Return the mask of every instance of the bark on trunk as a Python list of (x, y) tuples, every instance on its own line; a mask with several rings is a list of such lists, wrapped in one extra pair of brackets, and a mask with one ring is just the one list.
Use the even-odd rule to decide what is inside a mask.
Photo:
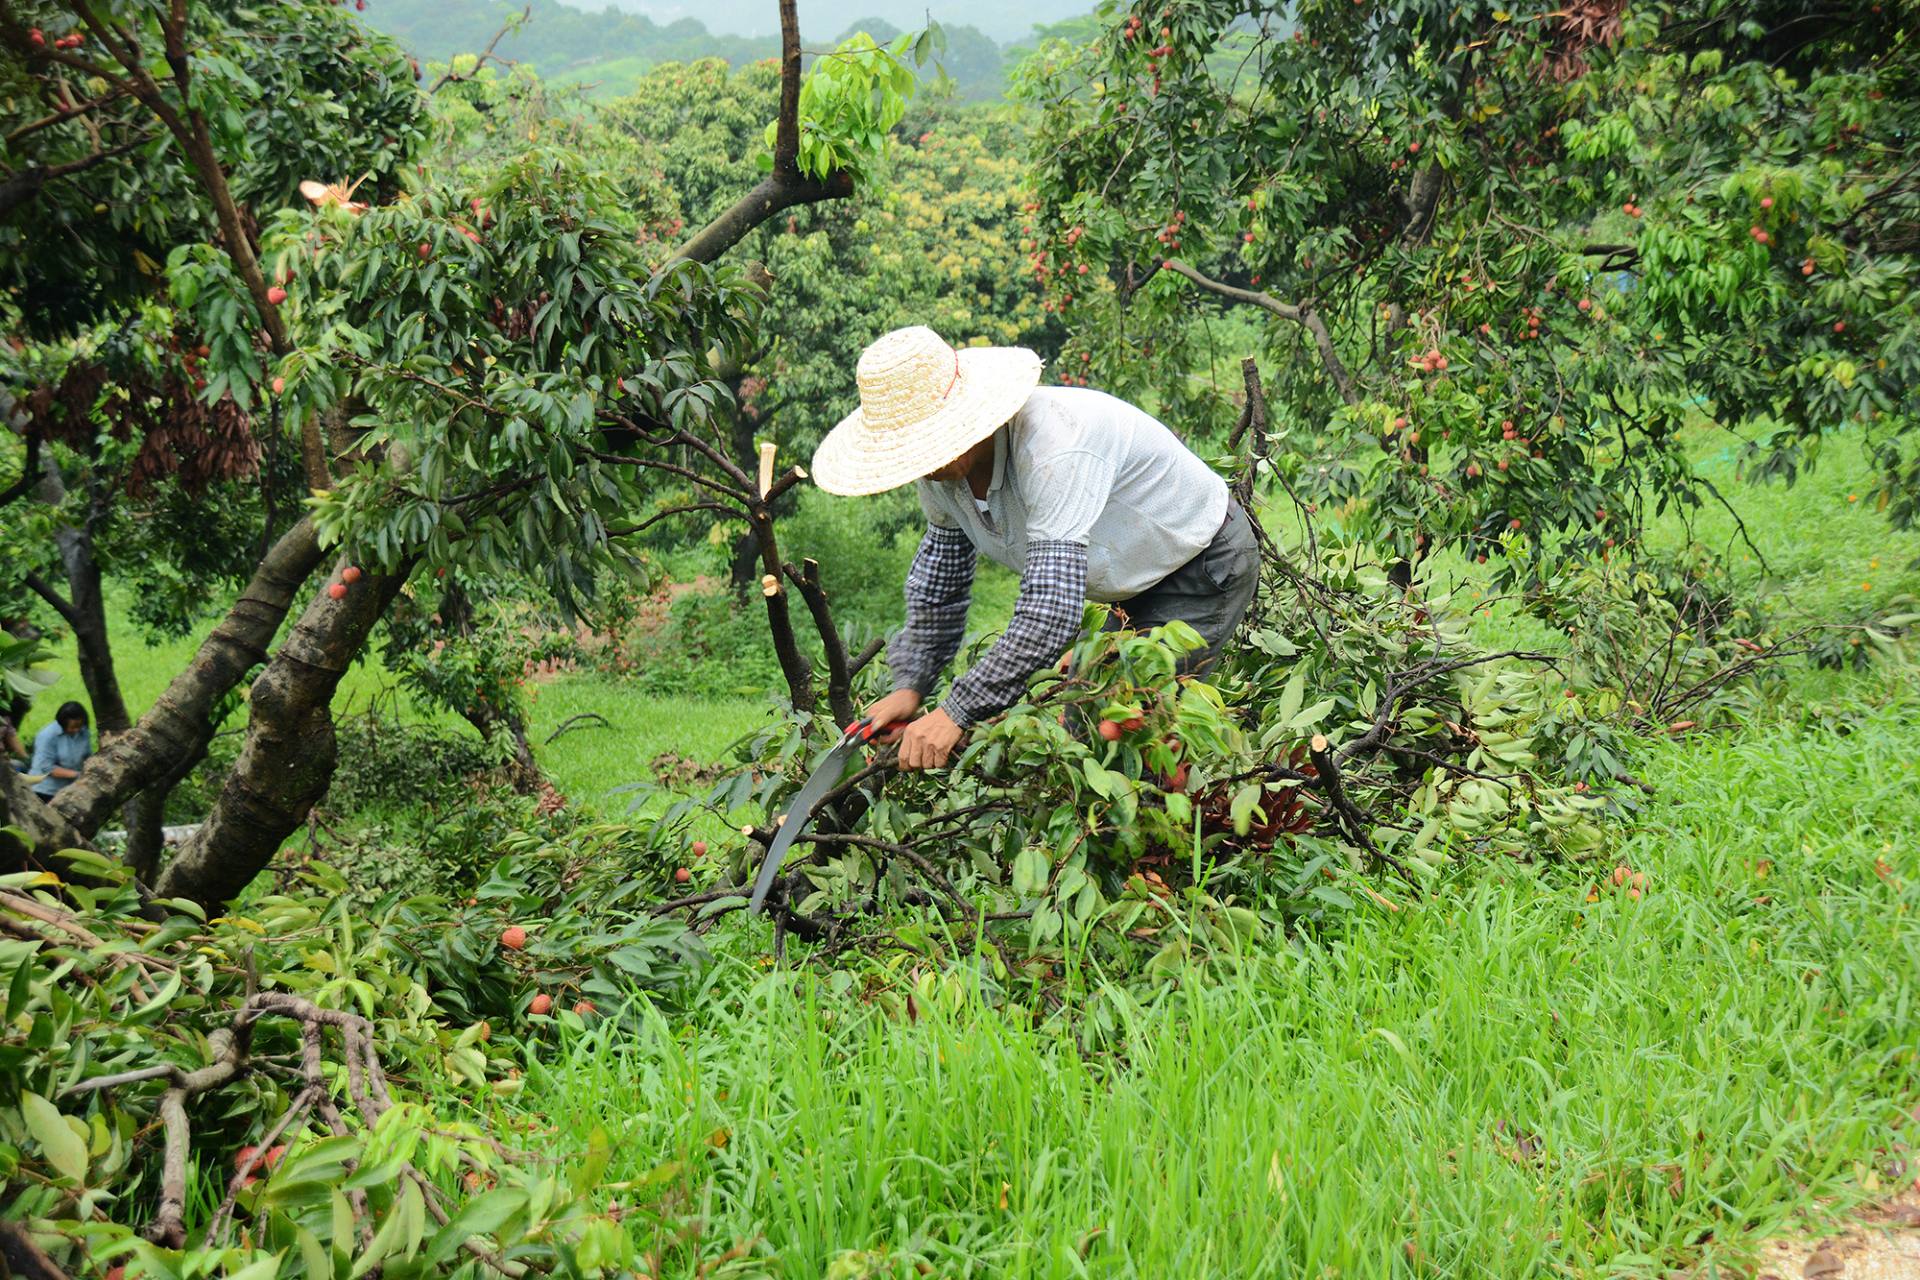
[(339, 682), (403, 584), (411, 565), (393, 574), (369, 574), (339, 602), (317, 594), (281, 648), (251, 687), (249, 725), (241, 753), (206, 821), (161, 874), (155, 890), (159, 897), (186, 897), (212, 910), (234, 899), (268, 863), (328, 789), (337, 759), (337, 741), (329, 707)]
[(63, 820), (82, 833), (91, 835), (119, 805), (167, 776), (181, 760), (190, 758), (203, 747), (214, 705), (267, 657), (267, 649), (283, 621), (297, 591), (323, 558), (311, 523), (304, 517), (276, 541), (227, 615), (202, 644), (194, 658), (131, 729), (103, 745), (74, 783), (60, 792), (52, 804)]
[(132, 725), (113, 662), (102, 593), (102, 578), (90, 533), (82, 528), (62, 527), (54, 534), (68, 582), (70, 612), (62, 611), (74, 633), (82, 680), (89, 696), (95, 726), (102, 737), (123, 732)]
[(791, 564), (784, 566), (787, 578), (799, 590), (811, 613), (825, 652), (828, 670), (827, 691), (828, 703), (837, 725), (846, 727), (857, 719), (857, 711), (851, 697), (853, 670), (845, 645), (831, 612), (829, 597), (820, 582), (818, 561), (808, 558), (797, 571)]
[(31, 869), (58, 869), (51, 856), (58, 850), (86, 846), (86, 841), (31, 789), (24, 776), (10, 767), (0, 765), (0, 875)]
[(755, 534), (750, 530), (739, 535), (735, 538), (729, 574), (730, 586), (735, 592), (743, 595), (752, 588), (758, 586), (760, 578), (761, 558), (758, 540)]
[(165, 844), (165, 809), (173, 789), (205, 760), (215, 727), (208, 721), (190, 753), (174, 762), (164, 777), (138, 794), (125, 808), (128, 839), (123, 858), (143, 886), (155, 884)]
[(811, 664), (799, 648), (791, 619), (786, 591), (779, 583), (783, 570), (771, 510), (765, 502), (757, 503), (748, 517), (758, 545), (765, 574), (775, 579), (774, 591), (765, 597), (769, 626), (778, 661), (789, 688), (791, 702), (796, 711), (812, 713), (817, 704)]
[(154, 881), (164, 846), (164, 819), (166, 803), (171, 787), (157, 786), (142, 792), (125, 807), (127, 838), (122, 860), (140, 883), (150, 886)]
[[(103, 735), (121, 732), (131, 724), (111, 654), (102, 590), (102, 577), (94, 551), (93, 528), (106, 514), (107, 501), (99, 475), (89, 472), (85, 477), (87, 498), (85, 515), (78, 524), (59, 524), (52, 533), (67, 586), (65, 595), (35, 572), (24, 575), (25, 585), (54, 609), (73, 632), (82, 681), (90, 701), (95, 728)], [(38, 492), (41, 500), (56, 507), (74, 495), (52, 456), (41, 459)]]

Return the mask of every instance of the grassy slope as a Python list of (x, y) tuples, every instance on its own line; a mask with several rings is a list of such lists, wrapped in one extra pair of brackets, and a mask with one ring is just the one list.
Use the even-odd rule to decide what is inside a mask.
[[(1307, 945), (1248, 960), (1243, 973), (1187, 988), (1140, 1022), (1122, 1059), (1084, 1059), (1058, 1027), (1031, 1028), (969, 996), (904, 1025), (864, 1002), (730, 960), (713, 976), (714, 1006), (647, 1039), (586, 1038), (530, 1062), (530, 1089), (508, 1104), (518, 1120), (554, 1127), (543, 1151), (582, 1150), (596, 1125), (613, 1133), (617, 1177), (690, 1157), (694, 1194), (711, 1197), (709, 1240), (762, 1235), (778, 1275), (816, 1276), (841, 1249), (923, 1251), (950, 1274), (1061, 1275), (1529, 1274), (1544, 1271), (1654, 1273), (1697, 1257), (1731, 1258), (1814, 1200), (1839, 1204), (1866, 1195), (1897, 1116), (1920, 1092), (1913, 1047), (1920, 968), (1919, 884), (1920, 700), (1910, 668), (1886, 664), (1865, 675), (1795, 671), (1789, 693), (1737, 734), (1646, 747), (1639, 770), (1660, 789), (1617, 852), (1651, 878), (1646, 899), (1586, 901), (1592, 877), (1572, 870), (1467, 869), (1444, 896), (1391, 918), (1358, 918)], [(1912, 588), (1920, 538), (1895, 535), (1845, 497), (1861, 483), (1857, 459), (1841, 458), (1792, 492), (1732, 489), (1781, 589), (1803, 606), (1829, 611)], [(614, 728), (573, 732), (545, 753), (550, 769), (582, 795), (631, 778), (657, 750), (705, 754), (756, 722), (757, 704), (644, 703), (583, 677), (548, 686), (537, 705), (540, 731), (581, 709), (609, 715)], [(124, 654), (130, 700), (141, 706), (179, 658)], [(1708, 511), (1700, 532), (1723, 540), (1731, 521)], [(1704, 462), (1724, 484), (1731, 462), (1710, 446)], [(376, 673), (352, 676), (347, 697), (369, 697)]]
[[(1638, 768), (1659, 790), (1614, 852), (1650, 878), (1643, 901), (1616, 896), (1590, 869), (1467, 869), (1445, 895), (1390, 918), (1356, 918), (1309, 944), (1249, 960), (1240, 974), (1190, 985), (1141, 1021), (1122, 1058), (1084, 1059), (1062, 1027), (1030, 1028), (970, 994), (903, 1024), (861, 1000), (735, 962), (715, 976), (721, 1006), (641, 1041), (589, 1035), (534, 1062), (516, 1119), (552, 1128), (555, 1148), (580, 1149), (596, 1125), (612, 1133), (617, 1173), (637, 1177), (667, 1160), (692, 1159), (691, 1189), (711, 1206), (710, 1240), (762, 1236), (781, 1276), (815, 1276), (844, 1249), (924, 1254), (945, 1275), (1657, 1274), (1704, 1259), (1733, 1262), (1796, 1215), (1871, 1195), (1901, 1116), (1920, 1091), (1913, 1041), (1920, 984), (1920, 859), (1910, 833), (1920, 829), (1920, 688), (1909, 665), (1888, 663), (1865, 674), (1791, 671), (1786, 693), (1735, 734), (1645, 747)], [(1913, 588), (1920, 537), (1895, 535), (1846, 495), (1862, 485), (1857, 459), (1841, 458), (1791, 492), (1731, 489), (1772, 571), (1768, 588), (1824, 612)], [(1731, 518), (1708, 511), (1696, 523), (1702, 538), (1727, 538)], [(1702, 463), (1725, 485), (1732, 460), (1710, 445)], [(1758, 585), (1760, 566), (1736, 553), (1737, 573)]]
[[(589, 1037), (546, 1056), (518, 1106), (555, 1126), (542, 1149), (581, 1149), (595, 1126), (609, 1130), (619, 1177), (692, 1155), (696, 1188), (711, 1177), (711, 1239), (764, 1235), (784, 1276), (817, 1276), (840, 1249), (886, 1247), (923, 1252), (942, 1274), (1027, 1275), (1526, 1275), (1545, 1269), (1664, 1272), (1710, 1232), (1709, 1256), (1733, 1257), (1810, 1196), (1850, 1198), (1916, 1087), (1912, 1007), (1920, 980), (1920, 861), (1886, 837), (1920, 828), (1911, 764), (1920, 699), (1904, 689), (1846, 738), (1771, 729), (1653, 753), (1645, 763), (1663, 798), (1620, 853), (1651, 877), (1647, 897), (1586, 902), (1587, 878), (1485, 869), (1445, 897), (1389, 918), (1358, 918), (1317, 943), (1250, 962), (1241, 977), (1190, 986), (1144, 1020), (1121, 1065), (1082, 1058), (1064, 1031), (1026, 1029), (971, 997), (950, 1010), (929, 999), (917, 1025), (891, 1021), (869, 1004), (735, 968), (718, 976), (728, 1009), (645, 1041)], [(1895, 864), (1902, 888), (1875, 873), (1876, 855)]]

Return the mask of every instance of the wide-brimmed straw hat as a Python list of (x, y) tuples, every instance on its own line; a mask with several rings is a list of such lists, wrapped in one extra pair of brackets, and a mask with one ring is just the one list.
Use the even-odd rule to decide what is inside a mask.
[(856, 376), (862, 404), (831, 431), (813, 456), (812, 477), (827, 492), (845, 496), (872, 495), (907, 484), (949, 463), (986, 438), (1018, 411), (1040, 381), (1040, 356), (1024, 348), (973, 347), (956, 350), (925, 325), (892, 330), (866, 348), (858, 363)]

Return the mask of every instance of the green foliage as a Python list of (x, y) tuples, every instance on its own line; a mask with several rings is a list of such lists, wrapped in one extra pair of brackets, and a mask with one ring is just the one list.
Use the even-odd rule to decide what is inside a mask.
[(642, 149), (626, 158), (625, 167), (650, 175), (676, 205), (675, 213), (688, 233), (711, 220), (736, 199), (754, 177), (754, 156), (761, 149), (764, 126), (777, 109), (780, 67), (772, 58), (731, 70), (720, 58), (708, 58), (656, 67), (637, 82), (627, 94), (605, 105), (599, 112), (615, 135)]
[[(1020, 197), (1027, 126), (1005, 110), (956, 106), (918, 97), (889, 153), (884, 188), (763, 224), (745, 245), (776, 280), (746, 376), (739, 384), (747, 434), (778, 440), (786, 455), (801, 460), (848, 407), (849, 373), (865, 345), (893, 327), (925, 322), (958, 344), (1026, 345), (1051, 355), (1059, 340), (1047, 330), (1035, 290), (1021, 278), (1013, 228)], [(778, 68), (764, 63), (731, 73), (712, 61), (658, 69), (604, 112), (622, 131), (645, 140), (634, 169), (657, 173), (660, 187), (677, 195), (678, 211), (659, 215), (649, 229), (668, 242), (705, 224), (751, 183), (765, 121), (775, 112)]]
[[(879, 175), (885, 159), (889, 135), (902, 118), (917, 83), (906, 58), (922, 61), (930, 41), (903, 35), (884, 49), (865, 33), (855, 33), (815, 62), (800, 85), (796, 163), (801, 174), (821, 179), (840, 171), (852, 174), (856, 186), (869, 186)], [(755, 159), (763, 171), (773, 168), (777, 127), (769, 122), (762, 138), (768, 150)]]
[(17, 698), (30, 699), (56, 681), (58, 675), (45, 665), (52, 655), (41, 636), (17, 636), (7, 632), (0, 632), (0, 688), (6, 693), (9, 704)]
[[(59, 341), (0, 346), (0, 398), (22, 430), (41, 441), (41, 468), (59, 481), (37, 484), (21, 500), (0, 509), (0, 536), (21, 549), (15, 564), (69, 590), (59, 540), (81, 530), (93, 564), (129, 585), (133, 619), (153, 635), (180, 635), (211, 607), (221, 590), (249, 577), (263, 548), (261, 529), (289, 522), (301, 480), (293, 450), (275, 445), (276, 424), (250, 418), (222, 384), (206, 398), (207, 360), (176, 312), (145, 302), (124, 314), (88, 325)], [(9, 432), (5, 444), (24, 464), (25, 444)], [(30, 616), (40, 603), (25, 597), (18, 612)]]
[(1158, 262), (1177, 257), (1213, 280), (1278, 305), (1258, 311), (1283, 454), (1274, 465), (1378, 545), (1406, 559), (1452, 544), (1534, 575), (1561, 548), (1586, 556), (1630, 543), (1652, 510), (1712, 499), (1678, 451), (1679, 428), (1702, 412), (1755, 438), (1755, 474), (1789, 474), (1819, 431), (1858, 415), (1892, 438), (1913, 420), (1912, 184), (1909, 46), (1888, 44), (1896, 13), (1854, 5), (1811, 41), (1792, 41), (1792, 69), (1768, 69), (1787, 37), (1760, 19), (1706, 52), (1683, 41), (1690, 23), (1635, 10), (1619, 26), (1476, 7), (1364, 5), (1112, 9), (1096, 39), (1046, 45), (1023, 66), (1025, 96), (1039, 106), (1030, 271), (1071, 325), (1095, 380), (1124, 393), (1153, 393), (1176, 421), (1224, 426), (1235, 405), (1210, 383), (1190, 379), (1201, 331), (1189, 319), (1200, 289)]
[[(1073, 650), (1069, 672), (1043, 671), (1022, 702), (974, 732), (948, 771), (892, 776), (853, 810), (787, 867), (801, 879), (793, 910), (826, 920), (880, 901), (933, 900), (949, 927), (974, 932), (980, 912), (1011, 921), (1033, 971), (1091, 963), (1145, 980), (1321, 918), (1384, 901), (1365, 881), (1373, 868), (1389, 863), (1420, 892), (1451, 862), (1596, 855), (1610, 801), (1563, 770), (1593, 771), (1597, 743), (1616, 742), (1605, 725), (1593, 726), (1541, 655), (1486, 652), (1467, 639), (1468, 619), (1440, 585), (1425, 583), (1417, 604), (1396, 597), (1380, 564), (1357, 545), (1322, 546), (1313, 579), (1277, 570), (1258, 621), (1210, 684), (1175, 675), (1178, 656), (1199, 642), (1183, 623), (1146, 635), (1100, 630), (1105, 607), (1089, 606), (1090, 635)], [(747, 769), (721, 781), (704, 800), (717, 813), (750, 804), (772, 814), (804, 779), (815, 723), (777, 723), (748, 746)], [(929, 922), (902, 928), (905, 944), (945, 956), (958, 943)], [(756, 855), (757, 845), (733, 846), (711, 875), (738, 884)], [(987, 957), (999, 982), (1017, 980), (1003, 951)], [(687, 803), (661, 817), (670, 830), (693, 811)]]
[[(627, 414), (678, 425), (710, 419), (727, 393), (705, 375), (705, 348), (750, 324), (752, 302), (727, 275), (684, 263), (664, 275), (649, 275), (608, 184), (565, 154), (533, 152), (505, 166), (483, 190), (431, 189), (408, 201), (355, 215), (339, 208), (281, 216), (268, 237), (275, 274), (289, 283), (284, 312), (299, 348), (275, 367), (291, 422), (344, 407), (369, 458), (314, 507), (324, 538), (343, 541), (368, 567), (396, 567), (420, 558), (438, 567), (457, 555), (469, 568), (524, 569), (569, 604), (591, 596), (598, 572), (634, 562), (617, 549), (610, 526), (641, 503), (634, 468), (622, 464), (616, 419)], [(250, 298), (235, 288), (224, 260), (203, 249), (178, 253), (172, 267), (174, 294), (207, 331), (236, 341), (255, 322)]]
[[(491, 850), (504, 833), (500, 811), (480, 802), (501, 784), (493, 774), (500, 760), (497, 752), (468, 733), (417, 723), (407, 723), (371, 707), (359, 714), (343, 716), (338, 727), (341, 761), (320, 811), (329, 824), (347, 822), (353, 826), (352, 849), (367, 853), (364, 861), (350, 852), (328, 851), (325, 857), (354, 882), (356, 891), (376, 894), (405, 887), (448, 893), (468, 888), (491, 859)], [(411, 851), (396, 855), (399, 845)]]
[[(31, 1229), (70, 1271), (125, 1260), (130, 1276), (238, 1275), (333, 1276), (348, 1268), (474, 1275), (470, 1242), (564, 1274), (593, 1274), (631, 1262), (634, 1246), (601, 1197), (605, 1153), (563, 1170), (506, 1149), (479, 1123), (438, 1113), (416, 1101), (415, 1080), (460, 1080), (483, 1097), (508, 1097), (522, 1085), (519, 1064), (487, 1024), (437, 1004), (434, 992), (460, 967), (464, 1002), (554, 976), (536, 969), (523, 976), (501, 960), (492, 925), (428, 897), (406, 897), (369, 910), (350, 903), (338, 878), (317, 867), (296, 888), (209, 923), (177, 913), (155, 926), (118, 869), (93, 855), (71, 855), (97, 887), (65, 886), (65, 902), (45, 872), (7, 877), (0, 969), (6, 976), (0, 1140), (8, 1181), (7, 1217)], [(171, 1181), (159, 1154), (163, 1095), (180, 1082), (189, 1109), (174, 1121), (196, 1162), (180, 1166), (184, 1237), (149, 1242), (134, 1233)], [(632, 972), (631, 955), (647, 956), (646, 984), (660, 986), (680, 930), (613, 925), (602, 945), (612, 975)], [(527, 868), (492, 896), (519, 906), (559, 887), (549, 852), (523, 849)], [(345, 1058), (355, 1084), (334, 1094), (326, 1058)], [(130, 1071), (139, 1074), (105, 1090), (85, 1082)], [(581, 1026), (581, 1015), (567, 1010), (541, 1024)], [(267, 1065), (302, 1061), (302, 1026), (312, 1028), (305, 1067)], [(626, 981), (605, 1002), (611, 1013), (635, 986)], [(237, 1240), (230, 1211), (247, 1223)]]
[[(387, 617), (386, 663), (421, 706), (440, 707), (486, 724), (497, 734), (504, 734), (512, 724), (526, 724), (530, 708), (528, 686), (536, 670), (550, 670), (577, 657), (578, 647), (571, 632), (556, 626), (529, 603), (491, 592), (476, 605), (469, 603), (464, 583), (430, 603), (418, 593), (402, 596)], [(511, 759), (515, 743), (497, 740), (487, 744), (497, 760)], [(443, 617), (444, 609), (459, 609), (456, 618)]]
[(1017, 152), (1026, 135), (1019, 120), (980, 109), (933, 111), (907, 124), (908, 140), (894, 150), (886, 194), (817, 213), (809, 224), (775, 228), (765, 241), (765, 261), (784, 287), (773, 297), (769, 330), (780, 338), (755, 367), (767, 384), (751, 398), (785, 447), (804, 453), (850, 408), (849, 375), (865, 345), (894, 327), (927, 323), (957, 345), (1024, 345), (1051, 357), (1060, 339), (1048, 328), (1035, 291), (1020, 278), (1014, 231), (1021, 173)]
[(724, 589), (692, 590), (677, 596), (654, 628), (639, 632), (617, 649), (600, 655), (604, 670), (610, 662), (616, 672), (626, 672), (636, 693), (654, 696), (681, 694), (711, 698), (751, 695), (780, 687), (780, 668), (766, 633), (765, 613), (753, 602)]
[[(0, 219), (0, 279), (36, 336), (66, 332), (153, 292), (169, 252), (182, 241), (200, 239), (213, 221), (206, 194), (176, 143), (142, 104), (111, 94), (105, 80), (53, 63), (48, 45), (83, 30), (68, 5), (36, 0), (11, 12), (14, 33), (40, 28), (45, 45), (10, 39), (0, 65), (0, 133), (8, 136), (0, 160), (9, 171), (77, 165)], [(197, 3), (188, 9), (197, 58), (191, 109), (205, 118), (236, 198), (260, 215), (295, 201), (301, 180), (361, 182), (360, 199), (389, 198), (397, 189), (397, 175), (426, 139), (426, 109), (403, 55), (393, 42), (368, 30), (346, 9), (316, 0), (252, 7)], [(184, 110), (152, 6), (117, 0), (88, 6), (98, 19), (118, 25), (133, 37), (170, 110)], [(95, 40), (69, 53), (118, 75), (121, 65)], [(97, 100), (99, 105), (44, 128), (24, 128), (66, 103)]]
[(862, 643), (869, 637), (893, 631), (904, 621), (903, 583), (925, 526), (925, 517), (910, 488), (852, 501), (838, 498), (809, 486), (798, 493), (793, 512), (781, 519), (781, 539), (792, 555), (819, 561), (824, 585), (828, 588), (836, 619)]

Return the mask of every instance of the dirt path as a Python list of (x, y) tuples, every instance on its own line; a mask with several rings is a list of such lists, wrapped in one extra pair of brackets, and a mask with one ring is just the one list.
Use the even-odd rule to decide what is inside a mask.
[(1762, 1250), (1755, 1273), (1756, 1280), (1920, 1280), (1920, 1186), (1911, 1185), (1903, 1194), (1861, 1213), (1855, 1225), (1839, 1235), (1809, 1240), (1769, 1242)]

